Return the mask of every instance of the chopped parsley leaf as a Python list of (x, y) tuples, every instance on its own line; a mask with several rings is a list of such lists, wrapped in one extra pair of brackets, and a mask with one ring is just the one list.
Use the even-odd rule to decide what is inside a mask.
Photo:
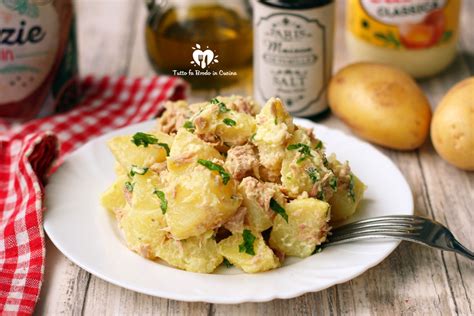
[(141, 145), (145, 147), (149, 147), (147, 146), (151, 144), (156, 144), (158, 143), (158, 139), (153, 135), (145, 133), (139, 132), (138, 132), (133, 135), (131, 140), (136, 146), (140, 146)]
[(317, 197), (317, 199), (324, 201), (325, 199), (325, 195), (324, 190), (320, 190), (322, 191), (319, 191), (316, 197)]
[(228, 261), (227, 258), (224, 258), (223, 263), (224, 264), (226, 268), (230, 268), (234, 265)]
[(170, 152), (170, 149), (168, 144), (164, 143), (158, 143), (156, 144), (164, 148), (166, 152), (166, 156), (169, 156)]
[(210, 100), (211, 105), (212, 104), (217, 104), (219, 108), (219, 112), (221, 113), (225, 113), (231, 111), (230, 109), (226, 107), (225, 103), (220, 101), (216, 98), (214, 98)]
[(306, 169), (306, 172), (311, 180), (313, 184), (317, 182), (319, 179), (319, 174), (315, 168), (314, 167), (310, 167)]
[(252, 143), (255, 139), (256, 133), (255, 133), (251, 135), (250, 140)]
[(160, 199), (160, 207), (162, 211), (162, 214), (164, 214), (166, 213), (168, 204), (165, 196), (164, 192), (163, 192), (159, 190), (155, 189), (153, 193)]
[(355, 183), (354, 177), (351, 173), (350, 175), (350, 179), (348, 189), (348, 194), (350, 198), (351, 198), (354, 203), (355, 201), (355, 191), (354, 193)]
[(242, 244), (239, 245), (239, 252), (244, 252), (250, 255), (255, 255), (254, 246), (254, 242), (256, 238), (249, 229), (244, 229), (243, 234), (243, 240)]
[(329, 163), (325, 155), (325, 154), (322, 155), (323, 165), (326, 167), (330, 166), (329, 165)]
[(232, 110), (230, 110), (230, 109), (226, 107), (226, 105), (222, 102), (221, 102), (218, 104), (219, 108), (219, 112), (222, 113), (226, 113)]
[(224, 168), (223, 167), (208, 160), (198, 159), (198, 161), (197, 162), (210, 170), (217, 171), (218, 171), (221, 177), (224, 184), (225, 185), (229, 182), (230, 178), (230, 174), (226, 172)]
[(133, 192), (134, 186), (135, 185), (128, 181), (126, 182), (125, 183), (125, 189), (129, 192)]
[(313, 255), (317, 253), (319, 253), (323, 251), (323, 247), (320, 245), (319, 245), (315, 247), (315, 249), (312, 254)]
[(298, 151), (301, 155), (301, 157), (297, 159), (297, 163), (300, 163), (309, 157), (313, 157), (312, 153), (311, 155), (311, 150), (309, 146), (305, 144), (301, 143), (295, 143), (297, 144), (292, 144), (287, 147), (287, 150), (298, 150)]
[(331, 177), (329, 181), (329, 184), (330, 186), (333, 190), (334, 191), (336, 192), (337, 191), (337, 187), (338, 183), (337, 182), (337, 178), (335, 177)]
[(318, 140), (318, 142), (315, 147), (316, 150), (321, 149), (323, 148), (323, 144), (321, 140)]
[(129, 175), (132, 177), (136, 175), (136, 174), (141, 175), (145, 175), (149, 168), (145, 167), (139, 167), (135, 165), (132, 165)]
[(278, 203), (275, 199), (271, 198), (270, 203), (270, 208), (276, 213), (283, 217), (283, 218), (288, 224), (288, 216), (284, 208), (278, 204)]
[(233, 120), (229, 118), (225, 118), (223, 121), (223, 123), (229, 126), (236, 126), (236, 122)]
[(167, 143), (159, 143), (157, 138), (153, 135), (145, 133), (140, 132), (136, 132), (133, 136), (131, 140), (135, 145), (139, 147), (140, 146), (148, 147), (148, 145), (152, 145), (154, 144), (158, 145), (162, 147), (166, 150), (167, 156), (169, 156), (170, 149)]
[(190, 121), (186, 121), (183, 126), (185, 129), (192, 133), (195, 131), (195, 127), (194, 124)]

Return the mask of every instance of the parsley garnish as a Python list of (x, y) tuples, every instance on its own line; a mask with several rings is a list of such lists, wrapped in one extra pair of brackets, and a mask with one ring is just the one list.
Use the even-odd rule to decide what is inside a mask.
[(337, 190), (337, 178), (335, 177), (331, 177), (329, 181), (329, 184), (330, 186), (333, 190), (334, 191), (336, 192)]
[(244, 252), (250, 255), (255, 255), (254, 248), (254, 242), (256, 238), (249, 229), (244, 229), (243, 234), (243, 240), (242, 244), (239, 245), (239, 252)]
[(170, 149), (167, 143), (159, 143), (157, 138), (153, 135), (145, 133), (140, 132), (136, 132), (133, 136), (131, 141), (137, 146), (139, 147), (141, 145), (145, 147), (149, 147), (147, 146), (155, 144), (160, 146), (164, 148), (167, 154), (168, 157), (169, 155)]
[(231, 111), (230, 109), (226, 107), (225, 103), (222, 102), (217, 99), (218, 98), (214, 98), (210, 100), (211, 105), (212, 104), (217, 104), (219, 107), (219, 112), (221, 113), (225, 113)]
[(355, 201), (355, 194), (354, 190), (355, 184), (354, 177), (351, 173), (350, 175), (350, 179), (348, 189), (348, 194), (350, 198), (351, 198), (354, 203)]
[(126, 182), (125, 183), (125, 189), (129, 192), (133, 192), (134, 186), (135, 185), (128, 181)]
[(255, 133), (251, 135), (250, 140), (252, 143), (255, 139), (256, 133)]
[(166, 152), (166, 154), (168, 157), (170, 153), (170, 149), (168, 144), (164, 143), (160, 143), (156, 144), (164, 148)]
[(132, 165), (131, 169), (129, 174), (130, 174), (131, 177), (135, 176), (136, 174), (141, 175), (145, 175), (149, 168), (145, 167), (139, 167), (135, 165)]
[(321, 140), (318, 140), (318, 142), (315, 147), (316, 150), (321, 149), (323, 148), (323, 144)]
[(147, 146), (151, 144), (156, 144), (158, 143), (158, 139), (153, 135), (141, 132), (138, 132), (133, 135), (131, 140), (136, 146), (140, 146), (141, 145), (145, 147), (149, 147)]
[(275, 199), (271, 198), (270, 203), (270, 208), (275, 212), (284, 218), (287, 223), (288, 223), (288, 216), (284, 208), (278, 204), (278, 203)]
[(317, 199), (324, 201), (325, 199), (325, 195), (324, 190), (320, 190), (322, 191), (319, 191), (317, 195)]
[(192, 133), (195, 131), (195, 127), (194, 124), (190, 121), (186, 121), (183, 126), (185, 129)]
[(317, 182), (319, 179), (319, 174), (315, 168), (314, 167), (310, 167), (306, 169), (306, 172), (311, 180), (313, 184)]
[(235, 126), (236, 124), (237, 123), (233, 120), (229, 118), (225, 118), (223, 121), (223, 123), (229, 126)]
[(299, 143), (295, 143), (297, 144), (292, 144), (287, 147), (287, 150), (298, 150), (298, 151), (301, 155), (301, 157), (297, 159), (297, 163), (300, 163), (309, 157), (313, 157), (311, 153), (311, 150), (309, 146), (305, 144)]
[(329, 165), (329, 163), (325, 155), (323, 154), (322, 158), (323, 162), (323, 165), (326, 167), (330, 166)]
[(168, 204), (165, 196), (164, 192), (163, 192), (159, 190), (155, 189), (153, 193), (160, 199), (160, 207), (162, 211), (162, 214), (164, 214), (166, 213)]
[(319, 253), (323, 251), (323, 249), (322, 245), (319, 245), (315, 247), (315, 249), (312, 254), (313, 255), (317, 253)]
[(230, 178), (230, 174), (226, 172), (224, 168), (223, 167), (208, 160), (198, 159), (198, 161), (197, 162), (210, 170), (217, 171), (218, 171), (221, 177), (224, 184), (225, 185), (229, 182)]
[(224, 258), (223, 263), (224, 264), (226, 268), (230, 268), (234, 265), (228, 261), (227, 258)]
[(218, 104), (219, 108), (219, 112), (221, 113), (225, 113), (230, 111), (230, 109), (226, 107), (226, 105), (225, 104), (221, 102), (221, 103)]

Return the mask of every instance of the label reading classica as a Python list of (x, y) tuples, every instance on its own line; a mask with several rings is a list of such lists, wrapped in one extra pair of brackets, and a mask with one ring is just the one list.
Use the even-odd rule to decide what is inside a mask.
[(275, 96), (280, 98), (293, 115), (308, 116), (316, 114), (322, 111), (327, 107), (325, 93), (326, 86), (330, 75), (332, 60), (332, 31), (333, 4), (313, 9), (303, 10), (295, 10), (283, 12), (259, 3), (256, 11), (258, 15), (255, 21), (255, 53), (254, 57), (255, 77), (255, 94), (258, 101), (262, 104), (271, 97)]

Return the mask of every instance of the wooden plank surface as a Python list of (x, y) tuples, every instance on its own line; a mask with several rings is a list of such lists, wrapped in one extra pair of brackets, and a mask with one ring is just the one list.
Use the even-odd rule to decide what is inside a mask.
[[(409, 243), (402, 243), (389, 258), (360, 276), (350, 281), (317, 293), (309, 293), (295, 299), (233, 305), (219, 305), (203, 303), (187, 303), (148, 296), (118, 287), (89, 274), (65, 258), (48, 240), (47, 249), (45, 280), (36, 312), (37, 315), (147, 315), (151, 314), (188, 315), (305, 315), (309, 314), (386, 315), (412, 314), (423, 315), (474, 315), (474, 265), (465, 258)], [(78, 0), (77, 4), (81, 70), (83, 74), (124, 74), (134, 76), (148, 76), (154, 74), (145, 55), (143, 33), (146, 11), (142, 1), (126, 0)], [(474, 201), (474, 175), (457, 169), (444, 162), (435, 152), (428, 140), (420, 149), (412, 152), (398, 152), (380, 148), (385, 153), (397, 164), (409, 183), (414, 195), (416, 213), (432, 217), (448, 226), (467, 247), (474, 249), (474, 233), (472, 217)], [(459, 42), (459, 55), (449, 70), (437, 77), (420, 82), (434, 108), (444, 94), (454, 83), (474, 74), (474, 52), (473, 29), (474, 1), (465, 0), (463, 4), (461, 24), (463, 32)], [(335, 71), (347, 63), (344, 45), (344, 2), (338, 0), (335, 60)], [(193, 92), (190, 98), (194, 101), (207, 99), (216, 94), (251, 94), (251, 80), (242, 85), (221, 91)], [(337, 118), (331, 116), (320, 123), (351, 133)]]

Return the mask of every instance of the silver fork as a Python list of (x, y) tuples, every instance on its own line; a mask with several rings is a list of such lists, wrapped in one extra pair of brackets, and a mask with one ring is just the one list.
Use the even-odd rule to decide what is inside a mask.
[(332, 229), (327, 241), (320, 246), (324, 247), (358, 240), (379, 238), (398, 239), (419, 243), (431, 247), (443, 250), (456, 252), (474, 261), (474, 253), (462, 245), (445, 226), (433, 220), (419, 216), (399, 215), (387, 216), (366, 219), (351, 223)]

